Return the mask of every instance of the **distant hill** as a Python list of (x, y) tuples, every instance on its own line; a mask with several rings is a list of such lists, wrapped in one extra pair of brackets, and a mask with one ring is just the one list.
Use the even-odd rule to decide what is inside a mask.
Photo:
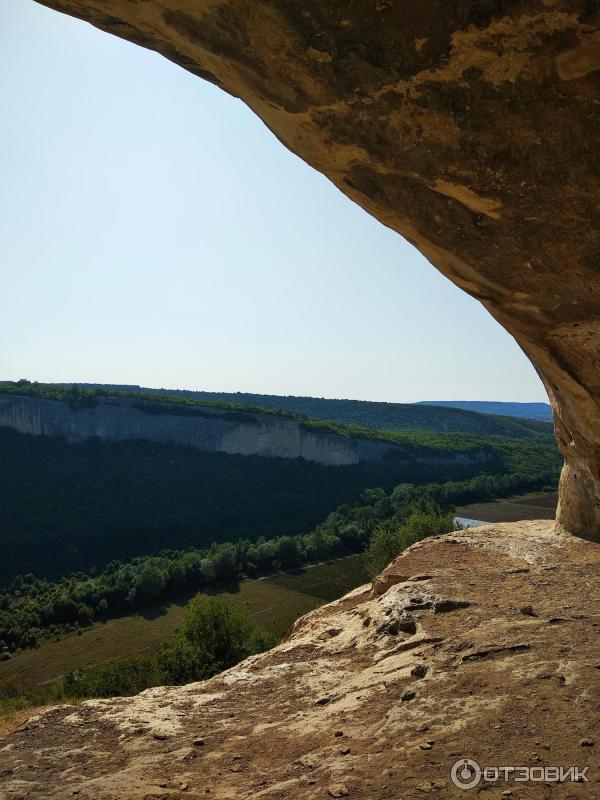
[(300, 458), (331, 466), (337, 466), (385, 460), (390, 457), (403, 458), (405, 447), (396, 439), (409, 433), (381, 432), (300, 417), (283, 410), (257, 410), (248, 405), (237, 405), (172, 397), (164, 399), (147, 393), (121, 393), (104, 390), (75, 390), (53, 387), (0, 385), (0, 426), (9, 427), (21, 433), (65, 438), (71, 442), (80, 442), (94, 437), (111, 441), (142, 440), (191, 446), (203, 451), (295, 459)]
[[(379, 431), (433, 431), (439, 433), (467, 433), (480, 436), (492, 435), (519, 438), (542, 437), (551, 440), (552, 430), (548, 423), (552, 417), (530, 419), (523, 416), (510, 418), (504, 413), (495, 417), (491, 414), (434, 404), (407, 404), (298, 396), (285, 396), (239, 392), (235, 393), (143, 388), (136, 385), (94, 384), (78, 384), (85, 388), (124, 392), (160, 394), (161, 396), (213, 402), (248, 405), (258, 408), (273, 409), (331, 423), (357, 426)], [(500, 403), (499, 406), (514, 405)], [(53, 384), (63, 387), (67, 384)]]
[[(0, 572), (0, 582), (20, 572), (64, 573), (167, 548), (205, 547), (214, 541), (305, 533), (339, 505), (359, 502), (363, 491), (377, 486), (389, 493), (397, 484), (459, 481), (479, 475), (513, 475), (519, 481), (554, 485), (562, 462), (549, 425), (541, 422), (490, 416), (455, 409), (296, 398), (302, 408), (322, 415), (316, 420), (281, 407), (267, 411), (264, 406), (276, 404), (256, 395), (260, 406), (165, 393), (92, 388), (50, 386), (24, 382), (0, 384)], [(364, 426), (364, 420), (377, 419), (376, 412), (406, 429), (380, 431)], [(350, 425), (324, 419), (327, 408), (351, 421)]]
[(552, 410), (550, 405), (546, 403), (528, 403), (484, 401), (422, 401), (417, 405), (460, 409), (484, 414), (504, 416), (548, 422), (552, 422)]

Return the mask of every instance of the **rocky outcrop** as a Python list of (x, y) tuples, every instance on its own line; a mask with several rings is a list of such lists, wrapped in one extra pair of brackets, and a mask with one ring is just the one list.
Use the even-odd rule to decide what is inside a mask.
[(378, 0), (308, 0), (298, 4), (283, 0), (85, 0), (43, 0), (43, 4), (89, 21), (100, 28), (156, 51), (246, 102), (285, 145), (330, 178), (335, 185), (375, 217), (407, 238), (448, 278), (475, 297), (509, 330), (540, 372), (552, 403), (558, 440), (566, 460), (558, 519), (569, 531), (600, 537), (600, 232), (600, 189), (597, 135), (600, 125), (600, 5), (590, 0)]
[[(145, 439), (157, 442), (188, 445), (203, 450), (233, 454), (305, 459), (332, 466), (355, 464), (364, 461), (381, 461), (392, 453), (399, 459), (413, 460), (407, 449), (379, 440), (346, 437), (324, 429), (314, 428), (293, 418), (275, 414), (231, 411), (217, 408), (189, 406), (122, 397), (99, 397), (91, 404), (73, 408), (65, 402), (34, 397), (0, 394), (0, 426), (8, 426), (22, 433), (64, 437), (73, 443), (94, 437), (110, 440)], [(474, 463), (487, 460), (484, 452), (426, 459), (438, 463)]]
[[(32, 718), (0, 740), (0, 796), (8, 799), (161, 800), (256, 798), (321, 798), (345, 796), (359, 800), (432, 797), (464, 799), (468, 795), (451, 782), (451, 765), (468, 757), (482, 766), (534, 767), (534, 782), (481, 781), (477, 788), (491, 798), (596, 798), (600, 789), (600, 588), (600, 547), (569, 535), (556, 535), (548, 521), (492, 525), (423, 541), (402, 555), (374, 582), (300, 619), (282, 645), (201, 684), (151, 689), (133, 698), (91, 701), (75, 706), (57, 707)], [(541, 781), (544, 767), (588, 767), (584, 783)]]
[(25, 395), (0, 394), (0, 425), (12, 428), (21, 433), (65, 438), (71, 442), (80, 442), (93, 437), (111, 441), (142, 439), (163, 443), (192, 446), (200, 450), (242, 455), (257, 455), (265, 457), (300, 458), (330, 466), (339, 466), (394, 459), (396, 463), (424, 463), (434, 466), (452, 465), (483, 466), (493, 457), (483, 448), (471, 449), (467, 452), (445, 453), (434, 448), (430, 452), (380, 439), (341, 435), (325, 427), (284, 415), (188, 405), (120, 396), (99, 396), (86, 404), (73, 407), (66, 402)]

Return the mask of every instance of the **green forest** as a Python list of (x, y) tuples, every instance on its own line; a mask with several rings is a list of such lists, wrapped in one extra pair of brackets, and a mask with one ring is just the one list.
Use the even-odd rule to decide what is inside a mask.
[(399, 552), (419, 537), (452, 529), (452, 508), (456, 505), (555, 486), (552, 474), (527, 475), (514, 474), (500, 476), (482, 475), (466, 480), (421, 485), (401, 484), (388, 493), (379, 487), (366, 490), (355, 505), (341, 504), (307, 534), (252, 540), (245, 538), (186, 550), (166, 549), (159, 553), (124, 561), (114, 560), (104, 568), (74, 573), (55, 582), (29, 573), (15, 577), (0, 594), (0, 651), (34, 646), (44, 638), (53, 637), (123, 614), (139, 611), (187, 592), (214, 589), (235, 583), (246, 577), (256, 577), (283, 570), (293, 570), (309, 564), (366, 550), (372, 574), (376, 574)]
[[(89, 570), (114, 560), (158, 552), (165, 547), (202, 547), (214, 541), (299, 534), (310, 530), (333, 508), (344, 503), (355, 503), (364, 489), (376, 485), (388, 491), (401, 482), (418, 483), (466, 479), (482, 471), (491, 474), (557, 475), (561, 460), (555, 445), (537, 441), (491, 437), (486, 439), (465, 434), (396, 434), (402, 438), (402, 453), (380, 462), (334, 467), (298, 459), (281, 459), (203, 452), (188, 446), (160, 444), (142, 440), (114, 442), (91, 439), (73, 444), (59, 438), (22, 434), (8, 428), (0, 428), (0, 543), (5, 554), (0, 565), (0, 583), (22, 572), (53, 577), (78, 569)], [(466, 452), (483, 457), (481, 463), (461, 459)]]
[[(327, 521), (309, 536), (283, 538), (254, 547), (247, 542), (218, 546), (204, 556), (212, 568), (199, 579), (203, 587), (212, 582), (218, 587), (222, 581), (242, 578), (246, 572), (255, 572), (260, 569), (250, 559), (261, 560), (260, 551), (265, 544), (262, 567), (292, 569), (308, 559), (341, 554), (345, 547), (367, 546), (367, 562), (373, 574), (410, 545), (429, 536), (448, 532), (454, 529), (452, 513), (443, 513), (431, 498), (452, 491), (449, 487), (429, 487), (429, 496), (411, 500), (411, 487), (399, 487), (389, 497), (380, 489), (369, 490), (363, 499), (366, 505), (352, 509), (343, 508), (328, 517)], [(245, 613), (233, 608), (220, 596), (203, 596), (199, 594), (189, 604), (180, 627), (154, 651), (102, 663), (82, 669), (70, 671), (59, 685), (50, 688), (50, 694), (57, 693), (56, 699), (130, 695), (152, 686), (180, 684), (208, 678), (237, 663), (247, 656), (273, 647), (279, 641), (271, 632), (251, 625)], [(157, 592), (161, 575), (164, 583), (182, 563), (181, 554), (170, 558), (140, 560), (134, 591), (138, 592), (142, 585)], [(36, 693), (10, 680), (3, 689), (0, 683), (0, 708), (36, 702)], [(142, 602), (148, 602), (151, 596), (146, 592)]]
[[(144, 613), (201, 592), (217, 595), (249, 578), (271, 576), (359, 553), (373, 576), (406, 547), (424, 537), (453, 530), (453, 506), (556, 486), (562, 461), (548, 424), (410, 405), (393, 424), (386, 404), (341, 404), (329, 420), (323, 406), (304, 404), (300, 410), (281, 407), (271, 410), (227, 401), (142, 392), (134, 389), (124, 392), (144, 414), (217, 415), (235, 422), (249, 422), (260, 412), (291, 417), (314, 431), (395, 442), (398, 446), (380, 462), (333, 467), (305, 460), (232, 455), (143, 440), (110, 441), (93, 438), (72, 444), (62, 437), (34, 436), (0, 426), (0, 543), (4, 553), (0, 568), (0, 659), (70, 633), (81, 633), (96, 623)], [(158, 683), (175, 683), (205, 677), (273, 644), (272, 634), (249, 626), (248, 622), (217, 600), (203, 598), (192, 604), (180, 629), (154, 652), (71, 672), (53, 691), (76, 697), (130, 693)], [(110, 387), (51, 386), (21, 382), (0, 385), (0, 394), (35, 396), (67, 403), (73, 410), (91, 407), (115, 391)], [(5, 688), (6, 703), (38, 701), (24, 689)], [(215, 636), (215, 626), (220, 626), (227, 636)]]
[[(237, 392), (233, 393), (162, 389), (148, 389), (131, 385), (105, 384), (80, 384), (75, 387), (80, 394), (90, 396), (96, 393), (151, 397), (164, 400), (203, 404), (210, 407), (264, 410), (345, 426), (382, 431), (429, 431), (529, 438), (538, 434), (549, 440), (552, 436), (552, 426), (547, 422), (489, 414), (449, 407), (381, 402), (258, 394)], [(62, 384), (30, 384), (26, 382), (0, 384), (0, 391), (22, 391), (24, 386), (30, 392), (36, 392), (44, 396), (64, 397), (73, 391), (73, 386)]]

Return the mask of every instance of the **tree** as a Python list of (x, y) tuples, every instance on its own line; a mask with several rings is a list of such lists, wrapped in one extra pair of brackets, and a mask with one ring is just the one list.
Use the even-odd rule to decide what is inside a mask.
[(371, 575), (375, 576), (381, 572), (401, 551), (402, 547), (400, 537), (398, 531), (385, 526), (379, 526), (373, 534), (370, 541), (369, 547), (366, 553), (366, 559)]
[(293, 537), (282, 537), (277, 541), (276, 556), (283, 568), (292, 568), (298, 566), (301, 561), (301, 558), (297, 539)]
[(449, 513), (443, 513), (438, 509), (433, 508), (427, 512), (419, 511), (413, 512), (401, 525), (396, 525), (392, 522), (382, 523), (375, 530), (372, 536), (366, 554), (366, 559), (372, 575), (376, 575), (380, 572), (398, 555), (409, 546), (422, 539), (432, 535), (449, 532), (454, 529), (453, 515)]
[(93, 610), (88, 606), (84, 604), (81, 604), (78, 609), (77, 620), (78, 624), (82, 627), (86, 627), (92, 624), (94, 616)]
[(185, 566), (182, 561), (175, 561), (168, 567), (168, 580), (169, 588), (176, 591), (180, 590), (185, 586), (187, 577)]
[(217, 548), (211, 558), (214, 564), (215, 576), (217, 581), (225, 583), (235, 580), (238, 576), (238, 571), (236, 561), (236, 555), (234, 545), (227, 545)]
[(53, 607), (53, 616), (56, 621), (60, 623), (73, 623), (76, 621), (78, 613), (78, 607), (72, 599), (66, 595), (60, 595), (55, 601)]
[(200, 561), (199, 570), (201, 575), (205, 583), (209, 585), (215, 582), (216, 577), (215, 566), (213, 560), (209, 558), (204, 558)]
[(157, 566), (146, 561), (135, 582), (133, 594), (130, 599), (137, 603), (145, 603), (152, 602), (158, 599), (164, 590), (166, 583), (166, 576)]
[(250, 627), (244, 615), (236, 611), (222, 599), (199, 596), (189, 606), (178, 634), (161, 649), (158, 658), (159, 665), (169, 682), (176, 683), (205, 679), (237, 663), (250, 653), (249, 643)]

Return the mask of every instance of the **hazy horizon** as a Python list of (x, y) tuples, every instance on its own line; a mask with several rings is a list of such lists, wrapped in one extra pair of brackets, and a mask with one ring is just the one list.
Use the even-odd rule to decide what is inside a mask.
[[(423, 398), (412, 401), (374, 400), (367, 398), (335, 397), (322, 395), (314, 395), (292, 394), (283, 395), (279, 393), (255, 391), (256, 392), (243, 389), (231, 390), (223, 390), (216, 388), (194, 388), (179, 386), (151, 386), (137, 383), (108, 381), (51, 381), (45, 382), (37, 381), (41, 383), (60, 385), (64, 384), (90, 386), (98, 385), (109, 386), (124, 386), (137, 387), (144, 390), (191, 392), (204, 392), (212, 394), (252, 394), (270, 396), (282, 396), (311, 397), (316, 399), (333, 400), (348, 400), (362, 402), (368, 402), (421, 404), (441, 402), (466, 402), (528, 404), (539, 404), (550, 405), (547, 399), (543, 400), (519, 401), (475, 400), (471, 398), (459, 397), (445, 398)], [(16, 381), (20, 379), (5, 379), (0, 376), (0, 383), (6, 380)], [(22, 379), (30, 380), (25, 375)]]
[(348, 200), (330, 182), (285, 149), (245, 105), (151, 52), (101, 32), (84, 23), (26, 1), (0, 4), (0, 90), (4, 101), (3, 192), (0, 199), (5, 308), (0, 323), (0, 374), (11, 380), (134, 384), (150, 387), (406, 402), (461, 399), (515, 402), (548, 402), (537, 374), (510, 335), (473, 299), (448, 282), (409, 244)]

